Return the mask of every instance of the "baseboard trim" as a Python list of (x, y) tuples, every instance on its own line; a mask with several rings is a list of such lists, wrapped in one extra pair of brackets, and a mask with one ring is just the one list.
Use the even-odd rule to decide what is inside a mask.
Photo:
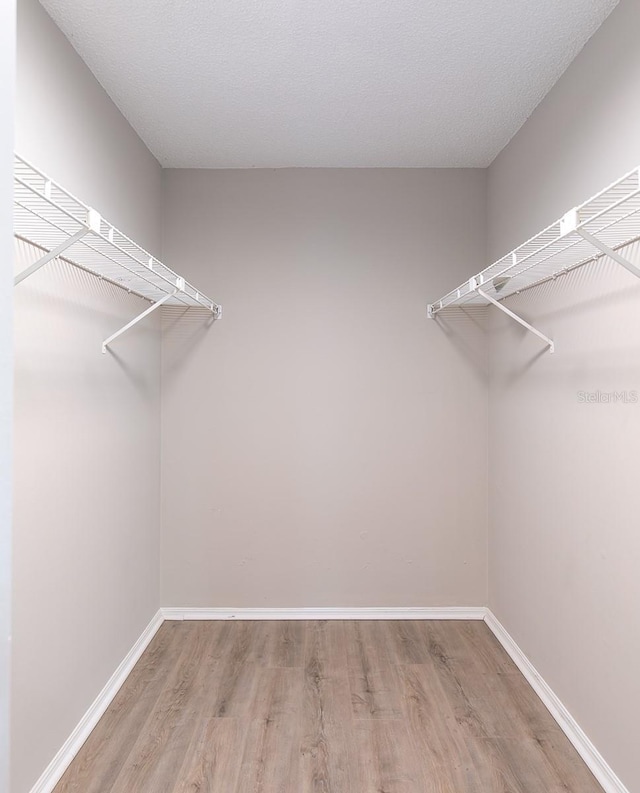
[(484, 620), (487, 610), (483, 607), (411, 607), (365, 608), (329, 607), (322, 608), (161, 608), (161, 614), (167, 620), (342, 620)]
[(158, 611), (142, 633), (95, 700), (91, 705), (71, 734), (32, 788), (30, 793), (51, 793), (70, 764), (110, 704), (132, 670), (138, 660), (153, 638), (164, 621), (162, 613)]
[(487, 609), (485, 619), (487, 625), (536, 693), (596, 778), (606, 793), (630, 793), (602, 756), (570, 713), (505, 628), (491, 611)]

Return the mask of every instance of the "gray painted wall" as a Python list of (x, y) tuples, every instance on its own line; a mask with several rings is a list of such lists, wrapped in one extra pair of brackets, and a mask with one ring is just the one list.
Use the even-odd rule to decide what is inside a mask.
[[(114, 353), (101, 356), (100, 341), (149, 304), (66, 264), (50, 264), (15, 289), (15, 442), (12, 729), (12, 793), (26, 793), (49, 763), (154, 614), (159, 604), (159, 437), (160, 337), (158, 321), (146, 323), (114, 344)], [(18, 88), (16, 150), (153, 251), (160, 252), (160, 168), (36, 0), (20, 0), (18, 12)], [(21, 268), (35, 255), (25, 244), (17, 245), (16, 267)]]
[[(12, 430), (13, 376), (12, 317), (13, 286), (11, 268), (3, 264), (0, 268), (0, 790), (9, 790), (9, 723), (11, 599), (11, 570)], [(12, 190), (15, 64), (15, 2), (9, 0), (0, 5), (0, 262), (10, 262), (13, 250)]]
[[(490, 605), (630, 790), (640, 790), (640, 757), (637, 750), (637, 707), (640, 700), (640, 681), (634, 661), (640, 653), (640, 579), (639, 493), (637, 483), (637, 452), (640, 447), (640, 404), (582, 404), (578, 392), (640, 391), (640, 282), (616, 264), (604, 261), (507, 301), (557, 341), (557, 355), (540, 354), (541, 344), (509, 321), (494, 315), (491, 349), (490, 438)], [(490, 253), (493, 260), (640, 162), (640, 113), (637, 100), (640, 81), (640, 50), (637, 45), (640, 3), (623, 0), (489, 171), (488, 205)], [(628, 254), (640, 262), (638, 246)]]
[(201, 319), (166, 323), (163, 346), (162, 469), (163, 571), (162, 604), (175, 606), (372, 606), (482, 604), (486, 598), (486, 354), (484, 332), (477, 318), (457, 316), (440, 324), (426, 322), (425, 300), (456, 285), (483, 262), (485, 173), (481, 170), (311, 170), (165, 171), (163, 256), (225, 307), (224, 319), (207, 329)]

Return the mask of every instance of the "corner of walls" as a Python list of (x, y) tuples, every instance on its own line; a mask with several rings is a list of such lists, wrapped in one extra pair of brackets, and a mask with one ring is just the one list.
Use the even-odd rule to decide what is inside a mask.
[[(490, 568), (491, 564), (490, 543), (490, 522), (491, 518), (490, 501), (490, 481), (491, 471), (490, 440), (491, 436), (490, 432), (491, 380), (491, 360), (490, 327), (491, 312), (488, 308), (484, 328), (485, 335), (486, 355), (486, 441), (485, 449), (486, 461), (486, 501), (485, 505), (486, 521), (485, 546), (486, 556), (486, 589), (484, 606), (488, 609), (490, 605)], [(483, 268), (489, 266), (489, 221), (488, 206), (489, 184), (489, 177), (490, 167), (484, 169), (483, 216), (484, 231), (483, 248)]]
[[(168, 313), (161, 307), (160, 312), (160, 384), (159, 391), (160, 399), (159, 422), (159, 442), (160, 446), (159, 463), (159, 533), (158, 556), (158, 607), (162, 609), (163, 597), (164, 533), (165, 529), (164, 524), (164, 486), (165, 480), (163, 458), (165, 451), (165, 445), (163, 428), (164, 422), (165, 400), (164, 390), (166, 353), (165, 348), (165, 325)], [(161, 174), (159, 212), (160, 222), (160, 258), (167, 266), (180, 271), (179, 263), (166, 261), (167, 244), (166, 237), (166, 192), (169, 169), (161, 168)]]

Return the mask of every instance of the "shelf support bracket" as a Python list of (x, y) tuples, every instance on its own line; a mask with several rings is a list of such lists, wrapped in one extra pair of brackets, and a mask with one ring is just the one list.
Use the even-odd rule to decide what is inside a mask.
[(184, 288), (184, 279), (179, 278), (177, 288), (172, 292), (167, 294), (144, 311), (116, 332), (103, 341), (102, 346), (102, 353), (105, 354), (110, 343), (128, 330), (134, 326), (160, 307), (169, 300), (177, 295), (180, 290)]
[(87, 224), (66, 239), (59, 245), (47, 253), (17, 275), (14, 279), (14, 286), (16, 286), (30, 276), (36, 272), (49, 262), (61, 256), (63, 252), (79, 241), (90, 232), (100, 233), (101, 216), (94, 210), (90, 209), (88, 213)]
[(474, 277), (470, 282), (471, 288), (490, 303), (517, 322), (522, 326), (545, 342), (548, 346), (550, 353), (555, 353), (555, 348), (554, 341), (538, 330), (519, 316), (510, 310), (500, 302), (496, 300), (481, 289), (477, 283), (477, 281)]
[(616, 251), (612, 249), (596, 237), (583, 229), (578, 227), (574, 230), (588, 242), (604, 254), (618, 263), (638, 278), (640, 278), (640, 268), (624, 257)]

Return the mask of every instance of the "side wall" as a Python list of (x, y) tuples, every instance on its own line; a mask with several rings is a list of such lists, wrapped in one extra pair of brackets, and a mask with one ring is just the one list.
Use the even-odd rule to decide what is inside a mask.
[[(158, 323), (150, 322), (118, 341), (112, 355), (100, 355), (100, 340), (144, 309), (147, 303), (64, 263), (53, 263), (15, 288), (15, 440), (12, 734), (12, 793), (27, 793), (158, 609), (159, 601), (159, 434), (160, 339)], [(36, 0), (20, 0), (18, 15), (18, 74), (16, 150), (151, 250), (159, 253), (161, 169)], [(34, 257), (34, 250), (19, 242), (16, 267), (22, 268)]]
[[(640, 390), (640, 282), (616, 264), (601, 260), (551, 284), (531, 290), (507, 302), (556, 340), (557, 355), (540, 354), (539, 342), (499, 315), (492, 318), (490, 414), (490, 606), (630, 790), (640, 790), (640, 756), (637, 750), (637, 705), (640, 699), (637, 659), (640, 655), (640, 548), (637, 450), (640, 446), (640, 403), (585, 403), (579, 392), (626, 392), (629, 400)], [(637, 100), (640, 83), (640, 50), (637, 45), (640, 5), (634, 0), (623, 0), (488, 172), (489, 256), (493, 260), (640, 162), (640, 111)], [(640, 263), (638, 245), (627, 254)]]
[(9, 728), (11, 597), (11, 559), (12, 443), (13, 366), (12, 325), (13, 315), (12, 306), (13, 296), (11, 259), (13, 250), (11, 178), (13, 167), (14, 101), (15, 71), (15, 2), (9, 0), (0, 6), (0, 790), (9, 790)]
[(390, 606), (483, 605), (486, 597), (486, 347), (482, 321), (471, 315), (428, 322), (425, 307), (428, 298), (448, 290), (479, 267), (483, 259), (485, 173), (480, 170), (295, 170), (165, 171), (163, 255), (224, 307), (224, 319), (207, 328), (203, 319), (178, 321), (167, 313), (163, 345), (162, 477), (163, 563), (162, 604), (169, 606), (231, 607)]

